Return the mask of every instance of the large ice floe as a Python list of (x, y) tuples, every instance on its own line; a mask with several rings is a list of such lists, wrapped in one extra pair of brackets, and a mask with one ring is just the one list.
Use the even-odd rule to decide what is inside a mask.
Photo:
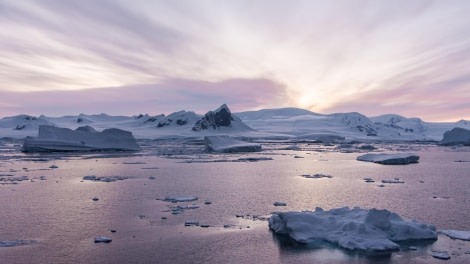
[(375, 154), (369, 153), (370, 154), (365, 154), (358, 157), (357, 156), (357, 160), (361, 161), (365, 161), (377, 163), (387, 165), (404, 165), (412, 163), (417, 163), (419, 159), (419, 156), (415, 154), (411, 153), (395, 153), (391, 154), (383, 153), (379, 153)]
[(227, 135), (220, 135), (216, 136), (205, 136), (204, 139), (206, 151), (211, 152), (221, 152), (225, 153), (242, 152), (256, 152), (261, 151), (261, 144), (245, 142), (234, 138)]
[(131, 132), (115, 128), (107, 129), (100, 132), (89, 126), (80, 127), (74, 130), (46, 125), (41, 125), (39, 128), (38, 138), (26, 137), (22, 149), (23, 152), (37, 152), (60, 151), (83, 151), (106, 150), (115, 150), (134, 151), (141, 150)]
[(411, 220), (406, 220), (395, 213), (385, 210), (372, 209), (368, 210), (355, 207), (352, 209), (346, 207), (325, 211), (321, 208), (317, 207), (315, 211), (293, 212), (278, 212), (273, 214), (269, 219), (269, 228), (275, 233), (281, 235), (287, 235), (297, 242), (307, 244), (322, 241), (330, 242), (348, 250), (379, 251), (395, 251), (400, 249), (398, 242), (404, 241), (423, 240), (436, 240), (438, 236), (435, 226)]

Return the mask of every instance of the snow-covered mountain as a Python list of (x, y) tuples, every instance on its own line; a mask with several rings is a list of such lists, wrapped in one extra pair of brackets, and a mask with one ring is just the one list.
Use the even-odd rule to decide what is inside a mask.
[(27, 136), (37, 136), (39, 125), (49, 125), (66, 128), (75, 129), (81, 126), (88, 125), (100, 130), (111, 128), (118, 128), (131, 131), (136, 138), (194, 137), (201, 138), (207, 135), (227, 134), (241, 137), (262, 138), (307, 139), (324, 138), (367, 141), (441, 141), (445, 132), (457, 127), (470, 129), (470, 121), (463, 120), (453, 123), (439, 123), (425, 122), (418, 118), (408, 118), (398, 115), (390, 114), (373, 117), (368, 117), (356, 112), (348, 113), (322, 114), (312, 112), (304, 109), (290, 108), (266, 109), (236, 113), (232, 113), (226, 104), (203, 115), (184, 110), (167, 115), (162, 114), (153, 116), (142, 114), (131, 116), (112, 116), (105, 114), (55, 117), (19, 115), (0, 119), (0, 137), (6, 137), (23, 138)]

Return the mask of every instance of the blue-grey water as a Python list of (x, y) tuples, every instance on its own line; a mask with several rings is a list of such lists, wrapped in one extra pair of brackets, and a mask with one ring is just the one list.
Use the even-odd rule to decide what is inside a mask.
[[(318, 246), (301, 245), (270, 233), (266, 219), (274, 211), (296, 211), (345, 207), (380, 208), (395, 212), (403, 217), (435, 225), (439, 229), (470, 230), (470, 149), (466, 147), (441, 147), (430, 145), (376, 145), (383, 150), (414, 152), (420, 156), (419, 164), (389, 166), (357, 161), (358, 152), (354, 148), (337, 150), (335, 146), (300, 144), (301, 151), (281, 150), (288, 145), (265, 143), (263, 152), (250, 154), (208, 154), (203, 152), (204, 146), (197, 142), (141, 141), (144, 151), (136, 153), (81, 153), (21, 154), (19, 144), (4, 142), (0, 147), (0, 243), (7, 241), (26, 244), (0, 248), (0, 263), (439, 263), (443, 261), (431, 257), (432, 250), (447, 251), (451, 256), (451, 263), (470, 263), (470, 242), (450, 239), (441, 234), (438, 241), (414, 244), (418, 250), (407, 250), (406, 244), (399, 252), (371, 255), (343, 250), (329, 244)], [(175, 203), (161, 201), (165, 196), (197, 196), (197, 201)], [(102, 182), (83, 180), (86, 175), (123, 179), (110, 182)], [(272, 159), (253, 162), (233, 162), (242, 157), (263, 157)], [(332, 178), (308, 179), (301, 174), (329, 174)], [(379, 187), (381, 180), (400, 178), (404, 183), (389, 184)], [(112, 237), (112, 243), (93, 243), (96, 236)], [(196, 204), (199, 208), (176, 211), (172, 214), (173, 207)], [(189, 220), (194, 220), (207, 227), (183, 225)], [(272, 204), (277, 201), (287, 203), (286, 207), (277, 207)], [(365, 183), (363, 178), (373, 178), (375, 183)], [(24, 177), (28, 180), (18, 181), (13, 178)]]

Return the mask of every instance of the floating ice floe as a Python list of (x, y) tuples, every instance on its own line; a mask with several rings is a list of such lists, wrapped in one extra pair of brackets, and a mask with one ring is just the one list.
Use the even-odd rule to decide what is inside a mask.
[(236, 161), (244, 161), (253, 162), (260, 161), (273, 160), (272, 158), (268, 157), (243, 157), (245, 158), (240, 158)]
[(382, 153), (374, 154), (368, 153), (370, 154), (365, 154), (358, 157), (357, 156), (357, 160), (361, 161), (365, 161), (382, 164), (387, 165), (404, 165), (412, 163), (417, 163), (419, 159), (419, 156), (415, 154), (411, 153), (398, 153), (392, 154)]
[(111, 238), (103, 236), (99, 237), (95, 237), (94, 242), (97, 243), (109, 243), (113, 240)]
[(372, 209), (368, 210), (357, 207), (350, 209), (347, 207), (325, 211), (321, 208), (317, 207), (314, 212), (309, 211), (299, 212), (279, 212), (272, 215), (269, 219), (269, 228), (275, 233), (281, 235), (287, 235), (299, 243), (308, 243), (318, 241), (325, 241), (336, 244), (343, 248), (351, 250), (380, 251), (388, 251), (399, 250), (400, 246), (396, 243), (401, 241), (437, 239), (437, 232), (434, 226), (412, 220), (405, 220), (395, 213), (385, 210)]
[(383, 180), (380, 182), (385, 183), (404, 183), (404, 181), (402, 181), (397, 178), (395, 179), (387, 180)]
[(194, 196), (166, 196), (164, 199), (164, 201), (173, 202), (186, 202), (198, 200), (198, 198)]
[(439, 259), (445, 260), (449, 260), (451, 257), (449, 256), (447, 252), (432, 252), (432, 257)]
[(457, 239), (461, 240), (470, 241), (470, 231), (451, 230), (440, 230), (437, 232), (444, 234), (453, 239)]
[(99, 132), (89, 126), (80, 127), (74, 130), (46, 125), (41, 125), (39, 128), (38, 138), (28, 137), (25, 138), (22, 150), (24, 152), (38, 152), (61, 151), (85, 151), (108, 150), (136, 151), (141, 150), (131, 132), (114, 128), (106, 129), (101, 132)]
[(199, 222), (195, 220), (189, 220), (185, 221), (185, 226), (199, 226)]
[(123, 180), (127, 179), (127, 177), (119, 176), (112, 176), (102, 177), (98, 177), (94, 175), (87, 175), (89, 176), (85, 176), (81, 179), (86, 180), (92, 181), (107, 182), (114, 182), (119, 180)]
[(238, 152), (257, 152), (261, 151), (261, 144), (245, 142), (234, 138), (227, 135), (219, 135), (217, 136), (205, 136), (204, 139), (206, 151), (211, 152), (229, 153)]
[(0, 241), (0, 248), (3, 247), (12, 247), (21, 246), (37, 244), (38, 242), (35, 240), (7, 240), (5, 241)]
[(305, 178), (312, 178), (316, 179), (321, 178), (333, 178), (333, 176), (324, 174), (312, 174), (314, 175), (306, 174), (302, 174), (301, 176)]

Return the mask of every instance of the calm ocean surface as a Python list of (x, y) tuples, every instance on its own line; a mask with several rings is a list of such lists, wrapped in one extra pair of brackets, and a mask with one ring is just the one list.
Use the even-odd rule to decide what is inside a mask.
[[(439, 229), (470, 230), (470, 147), (440, 147), (429, 145), (381, 145), (377, 147), (390, 151), (401, 150), (418, 154), (421, 158), (419, 164), (389, 166), (357, 161), (360, 152), (342, 153), (333, 147), (299, 144), (301, 151), (280, 150), (288, 145), (263, 145), (264, 152), (249, 154), (206, 154), (199, 143), (143, 141), (144, 151), (137, 153), (86, 153), (21, 154), (19, 145), (11, 143), (0, 144), (0, 223), (0, 244), (7, 241), (27, 244), (13, 247), (0, 247), (0, 263), (440, 263), (444, 260), (432, 259), (431, 250), (447, 251), (452, 257), (449, 263), (470, 263), (470, 242), (450, 239), (440, 234), (438, 241), (416, 244), (418, 250), (404, 250), (387, 254), (370, 255), (342, 250), (330, 244), (319, 247), (309, 247), (272, 234), (265, 219), (271, 212), (313, 210), (318, 206), (327, 210), (343, 206), (386, 209), (397, 213), (406, 219), (412, 219), (434, 225)], [(160, 200), (167, 196), (197, 196), (197, 201), (173, 203)], [(86, 175), (126, 179), (110, 182), (102, 182), (83, 180)], [(254, 162), (232, 162), (242, 157), (265, 157), (273, 159)], [(301, 174), (329, 174), (332, 178), (308, 179)], [(112, 243), (93, 243), (96, 236), (112, 237)], [(403, 184), (386, 184), (380, 188), (381, 180), (401, 179)], [(193, 220), (210, 227), (184, 226), (187, 220)], [(199, 208), (178, 210), (174, 207), (194, 204)], [(277, 207), (272, 204), (277, 201), (287, 203), (286, 207)], [(363, 178), (373, 178), (375, 183), (365, 183)], [(18, 181), (11, 180), (20, 177), (28, 180)]]

